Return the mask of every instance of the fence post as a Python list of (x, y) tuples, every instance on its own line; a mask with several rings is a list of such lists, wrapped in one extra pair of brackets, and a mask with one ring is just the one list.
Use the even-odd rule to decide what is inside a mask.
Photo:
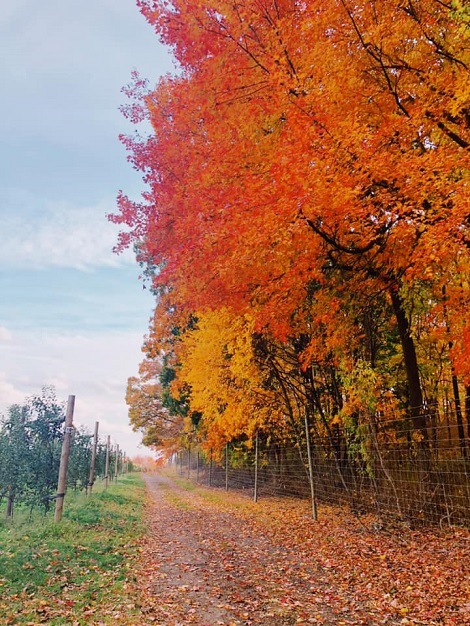
[(199, 464), (200, 458), (199, 449), (197, 450), (196, 459), (196, 482), (199, 482)]
[(118, 468), (119, 450), (119, 446), (120, 445), (116, 444), (115, 459), (115, 467), (114, 478), (115, 482), (117, 482), (118, 474)]
[(7, 518), (12, 517), (13, 517), (14, 505), (14, 493), (11, 484), (8, 488), (7, 507), (7, 512), (6, 514)]
[(110, 450), (110, 437), (108, 434), (107, 439), (106, 449), (105, 468), (105, 489), (107, 489), (109, 482), (109, 472)]
[(92, 450), (92, 454), (90, 466), (90, 469), (87, 494), (91, 495), (92, 490), (95, 478), (95, 468), (97, 451), (99, 422), (97, 420), (95, 423), (94, 437), (94, 441)]
[(228, 491), (228, 443), (226, 443), (225, 450), (225, 490)]
[(211, 488), (212, 484), (212, 471), (213, 463), (212, 452), (212, 448), (210, 451), (209, 471), (209, 485)]
[(69, 395), (68, 399), (65, 422), (64, 429), (64, 434), (60, 462), (55, 511), (55, 522), (60, 522), (62, 517), (63, 508), (66, 489), (68, 462), (70, 453), (71, 437), (73, 429), (73, 416), (75, 399), (75, 395)]
[(188, 480), (190, 479), (190, 475), (191, 457), (191, 445), (189, 442), (188, 447), (188, 461), (187, 476)]
[(259, 440), (258, 431), (256, 431), (255, 442), (255, 463), (254, 486), (254, 492), (253, 499), (255, 503), (258, 501), (258, 467), (259, 445)]
[(109, 453), (109, 481), (111, 484), (114, 480), (114, 467), (115, 463), (114, 458), (114, 450), (115, 446), (112, 444), (110, 444)]
[(318, 520), (316, 502), (314, 481), (313, 468), (313, 464), (311, 451), (310, 432), (307, 413), (305, 415), (305, 427), (307, 450), (308, 460), (309, 478), (311, 494), (312, 516), (314, 521)]

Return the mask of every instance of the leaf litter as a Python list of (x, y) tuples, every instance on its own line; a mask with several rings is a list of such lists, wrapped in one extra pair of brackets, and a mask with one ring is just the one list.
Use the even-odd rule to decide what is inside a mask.
[(255, 504), (242, 495), (201, 488), (188, 490), (180, 487), (177, 480), (169, 475), (156, 474), (145, 476), (150, 496), (147, 509), (147, 535), (141, 546), (141, 562), (136, 572), (134, 584), (143, 624), (220, 626), (288, 626), (294, 624), (322, 624), (326, 626), (395, 625), (464, 626), (470, 623), (470, 533), (464, 529), (420, 529), (396, 528), (391, 532), (371, 530), (345, 511), (326, 507), (320, 508), (320, 521), (315, 523), (309, 517), (306, 502), (284, 499), (266, 499)]

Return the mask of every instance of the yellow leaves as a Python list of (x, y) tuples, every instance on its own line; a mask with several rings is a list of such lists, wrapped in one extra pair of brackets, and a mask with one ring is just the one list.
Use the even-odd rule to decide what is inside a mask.
[(462, 72), (459, 76), (460, 80), (457, 82), (454, 95), (453, 100), (449, 108), (452, 116), (456, 116), (460, 114), (462, 109), (467, 105), (470, 100), (470, 77), (468, 73)]
[(424, 439), (424, 435), (420, 432), (414, 431), (411, 436), (412, 440), (416, 443), (420, 443)]
[(184, 335), (177, 352), (181, 360), (181, 368), (178, 374), (178, 381), (189, 386), (191, 390), (191, 410), (203, 412), (203, 421), (206, 429), (210, 430), (213, 437), (211, 441), (219, 446), (249, 429), (249, 423), (253, 419), (259, 383), (259, 373), (255, 365), (251, 343), (253, 324), (248, 318), (234, 316), (225, 309), (199, 314), (197, 327)]

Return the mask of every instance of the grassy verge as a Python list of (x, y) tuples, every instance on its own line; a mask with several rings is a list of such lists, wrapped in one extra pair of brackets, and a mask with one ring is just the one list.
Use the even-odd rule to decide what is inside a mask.
[(138, 475), (129, 475), (104, 490), (97, 485), (92, 496), (67, 494), (62, 522), (56, 525), (52, 519), (39, 516), (30, 520), (19, 515), (12, 522), (0, 521), (0, 624), (52, 625), (137, 624), (137, 609), (134, 604), (129, 580), (132, 576), (132, 569), (139, 552), (139, 542), (144, 532), (142, 518), (145, 488)]
[(196, 483), (175, 473), (171, 472), (166, 472), (166, 475), (170, 476), (174, 483), (181, 489), (187, 491), (192, 491), (197, 489), (200, 487)]

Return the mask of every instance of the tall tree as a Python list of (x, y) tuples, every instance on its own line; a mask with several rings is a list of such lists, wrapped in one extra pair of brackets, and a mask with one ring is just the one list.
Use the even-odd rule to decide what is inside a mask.
[[(385, 293), (394, 316), (406, 371), (407, 393), (414, 426), (426, 434), (422, 387), (411, 302), (424, 283), (433, 294), (427, 305), (438, 313), (444, 284), (459, 285), (460, 300), (468, 304), (469, 182), (470, 115), (468, 111), (470, 51), (466, 9), (433, 0), (332, 0), (300, 4), (296, 0), (192, 1), (141, 0), (138, 4), (163, 41), (171, 47), (180, 66), (178, 75), (162, 79), (155, 89), (146, 91), (140, 78), (130, 90), (153, 125), (154, 134), (143, 142), (125, 138), (135, 166), (143, 172), (148, 188), (140, 204), (120, 196), (120, 215), (113, 218), (131, 229), (122, 235), (121, 244), (137, 241), (139, 260), (160, 268), (154, 278), (155, 288), (169, 287), (174, 304), (187, 313), (226, 309), (253, 315), (256, 330), (267, 330), (279, 341), (304, 334), (313, 336), (303, 355), (304, 366), (328, 355), (310, 328), (327, 325), (326, 336), (336, 338), (338, 350), (351, 355), (351, 329), (360, 327), (345, 314), (351, 304), (365, 311), (368, 299)], [(466, 323), (453, 323), (450, 327), (462, 374), (470, 373), (464, 366)], [(461, 271), (455, 272), (457, 258)]]

